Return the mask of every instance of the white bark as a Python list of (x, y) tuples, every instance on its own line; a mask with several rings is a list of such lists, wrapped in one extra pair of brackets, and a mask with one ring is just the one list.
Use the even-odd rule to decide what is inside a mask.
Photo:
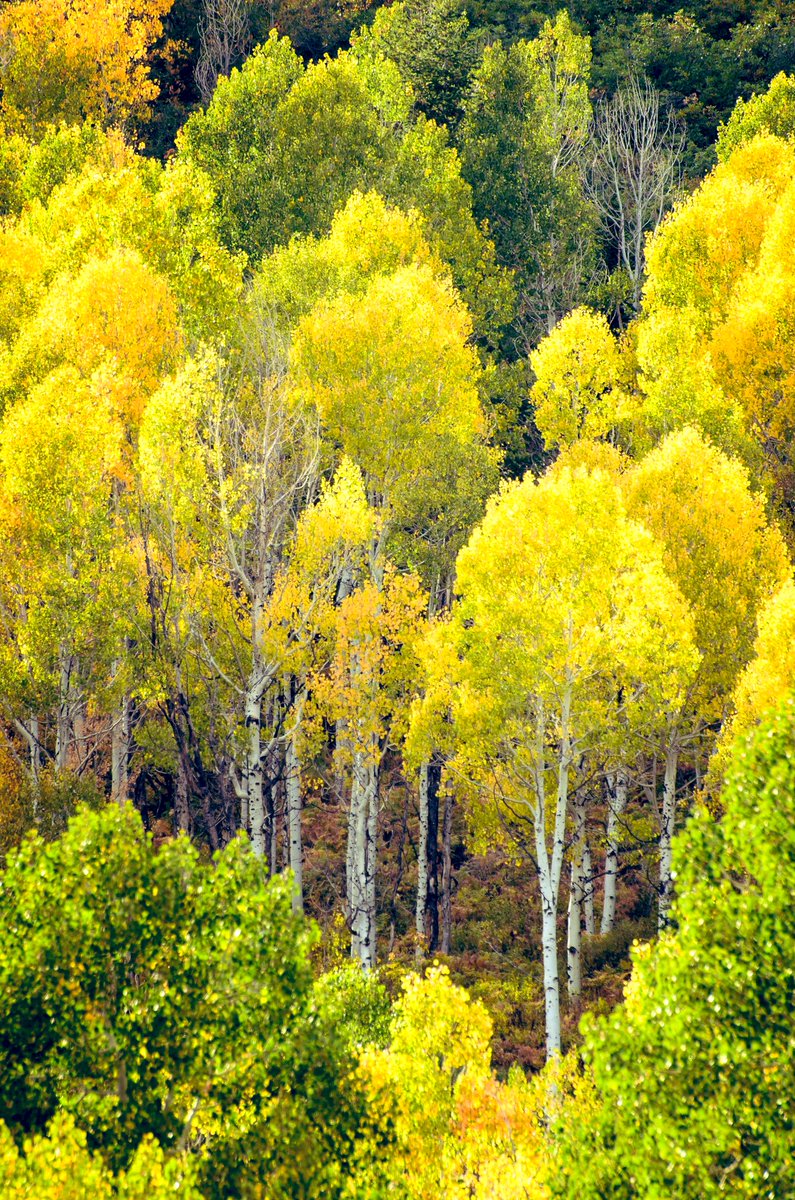
[(585, 893), (583, 864), (585, 824), (585, 810), (582, 798), (576, 794), (573, 807), (574, 822), (567, 934), (567, 975), (569, 996), (575, 1000), (581, 993), (581, 944), (582, 922)]
[(676, 808), (676, 788), (678, 761), (678, 746), (675, 741), (666, 748), (659, 851), (660, 857), (660, 868), (658, 925), (661, 930), (667, 926), (673, 892), (673, 884), (671, 871), (672, 845), (675, 826)]
[(285, 764), (289, 852), (289, 863), (294, 882), (293, 901), (293, 911), (303, 912), (303, 864), (301, 814), (302, 803), (301, 790), (301, 765), (297, 745), (297, 741), (302, 705), (300, 701), (296, 705), (294, 724), (288, 736), (285, 758)]
[(248, 819), (248, 826), (253, 850), (260, 858), (266, 855), (266, 816), (264, 803), (263, 782), (261, 725), (262, 715), (262, 690), (257, 672), (253, 672), (250, 678), (245, 703), (245, 723), (247, 734), (247, 746), (244, 775), (245, 803), (245, 814)]
[(570, 717), (572, 693), (571, 683), (567, 681), (562, 697), (560, 719), (560, 745), (552, 849), (548, 852), (546, 826), (545, 744), (546, 736), (544, 708), (538, 703), (535, 755), (535, 790), (534, 833), (542, 906), (542, 950), (546, 1028), (546, 1048), (548, 1060), (561, 1053), (560, 1008), (560, 992), (557, 947), (557, 920), (560, 884), (565, 845), (565, 834), (568, 809), (568, 784), (571, 759)]
[(421, 957), (425, 947), (426, 937), (426, 911), (428, 892), (428, 837), (429, 815), (429, 765), (425, 763), (420, 767), (418, 796), (419, 802), (418, 874), (415, 921), (417, 938), (417, 956)]
[(594, 886), (592, 858), (590, 843), (586, 835), (584, 842), (583, 851), (584, 920), (584, 928), (587, 935), (592, 936), (595, 932), (595, 919)]
[(639, 309), (645, 266), (645, 246), (647, 235), (655, 230), (678, 193), (681, 185), (681, 161), (685, 138), (682, 124), (672, 111), (661, 112), (660, 95), (647, 80), (632, 78), (609, 99), (598, 104), (593, 122), (591, 163), (587, 178), (589, 194), (598, 211), (604, 227), (614, 244), (619, 265), (631, 279), (633, 306)]
[(371, 969), (376, 966), (376, 879), (377, 857), (378, 807), (378, 773), (376, 763), (372, 762), (369, 766), (366, 851), (365, 874), (365, 892), (366, 910), (363, 924), (362, 961), (365, 966)]
[(607, 778), (608, 796), (608, 805), (603, 906), (600, 930), (603, 935), (610, 932), (614, 926), (616, 909), (620, 822), (627, 803), (627, 775), (625, 770), (620, 769)]
[(122, 806), (128, 800), (130, 741), (130, 702), (128, 696), (123, 696), (120, 702), (119, 708), (113, 720), (111, 739), (111, 799)]
[(561, 1053), (560, 1004), (557, 946), (557, 897), (548, 873), (543, 868), (540, 874), (542, 913), (542, 951), (544, 986), (546, 1037), (546, 1052), (548, 1061)]
[(237, 65), (247, 54), (252, 42), (251, 22), (252, 0), (205, 0), (203, 14), (199, 23), (199, 54), (194, 76), (202, 101), (206, 105), (211, 99), (219, 77), (228, 76), (233, 66)]
[(364, 772), (361, 753), (354, 753), (350, 798), (348, 859), (350, 875), (348, 883), (349, 905), (349, 918), (351, 933), (351, 957), (362, 960), (362, 924), (366, 903), (365, 892), (366, 848), (366, 789), (363, 778)]
[(375, 837), (377, 830), (377, 777), (375, 761), (361, 750), (354, 752), (350, 819), (353, 836), (350, 848), (350, 916), (352, 957), (359, 959), (366, 968), (375, 965)]

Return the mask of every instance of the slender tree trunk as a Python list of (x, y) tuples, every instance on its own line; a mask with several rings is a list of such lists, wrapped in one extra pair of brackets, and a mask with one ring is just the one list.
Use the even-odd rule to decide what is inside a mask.
[(603, 906), (600, 930), (603, 935), (610, 932), (615, 924), (619, 855), (620, 825), (627, 801), (627, 776), (624, 769), (620, 769), (607, 778), (608, 800)]
[(367, 944), (366, 907), (367, 820), (368, 815), (366, 766), (363, 753), (357, 749), (354, 753), (353, 761), (349, 823), (349, 848), (348, 859), (350, 874), (348, 889), (349, 895), (349, 916), (351, 932), (351, 956), (363, 962), (368, 952)]
[(595, 913), (593, 867), (590, 842), (586, 834), (584, 839), (583, 854), (584, 917), (584, 928), (587, 935), (592, 937), (595, 933)]
[(560, 1001), (557, 944), (557, 900), (548, 872), (542, 869), (541, 876), (542, 936), (542, 952), (544, 988), (546, 1038), (546, 1052), (548, 1060), (561, 1053)]
[(560, 746), (558, 762), (556, 800), (551, 855), (547, 848), (546, 810), (546, 722), (544, 709), (540, 704), (537, 715), (535, 755), (536, 759), (535, 776), (536, 808), (534, 816), (534, 831), (542, 907), (542, 954), (544, 982), (547, 1060), (561, 1054), (560, 993), (557, 947), (557, 919), (560, 883), (565, 847), (565, 836), (568, 811), (568, 793), (571, 752), (570, 714), (571, 708), (571, 685), (568, 680), (561, 701), (560, 724)]
[(659, 851), (660, 855), (660, 868), (658, 926), (661, 930), (667, 926), (673, 892), (673, 887), (671, 870), (672, 846), (675, 825), (676, 807), (676, 790), (678, 759), (678, 746), (675, 742), (666, 748)]
[(365, 966), (372, 969), (376, 964), (376, 881), (377, 859), (378, 807), (378, 771), (376, 762), (370, 762), (369, 767), (369, 776), (367, 794), (367, 848), (365, 881), (366, 919), (364, 926), (366, 933), (363, 949), (362, 961)]
[(427, 763), (423, 763), (419, 772), (418, 802), (419, 812), (419, 828), (417, 858), (418, 874), (415, 919), (415, 925), (417, 941), (416, 954), (418, 959), (422, 957), (426, 947), (426, 907), (428, 895), (428, 816), (429, 767)]
[(275, 745), (270, 745), (268, 754), (269, 764), (268, 784), (266, 792), (266, 839), (269, 877), (274, 878), (278, 873), (278, 842), (280, 783), (278, 764), (274, 761), (277, 751)]
[(347, 816), (346, 867), (346, 914), (351, 936), (351, 954), (353, 958), (358, 958), (358, 940), (356, 932), (355, 908), (354, 904), (355, 882), (354, 877), (356, 858), (356, 846), (358, 830), (358, 821), (359, 793), (356, 772), (352, 771), (350, 794)]
[(449, 955), (451, 951), (452, 920), (452, 828), (454, 801), (452, 795), (448, 792), (445, 797), (443, 822), (442, 853), (443, 868), (442, 873), (442, 932), (440, 949), (443, 954)]
[(122, 806), (128, 800), (130, 741), (130, 699), (125, 695), (121, 700), (118, 710), (113, 720), (111, 738), (111, 799)]
[(428, 809), (427, 870), (426, 931), (428, 949), (432, 954), (439, 946), (439, 796), (442, 764), (440, 759), (434, 756), (428, 766)]
[(70, 740), (71, 710), (71, 695), (72, 689), (71, 678), (74, 661), (63, 646), (59, 652), (59, 700), (57, 713), (56, 728), (55, 766), (59, 772), (66, 767)]
[(245, 723), (247, 734), (247, 746), (244, 779), (244, 784), (249, 831), (253, 850), (259, 857), (265, 857), (266, 849), (266, 817), (264, 800), (261, 727), (262, 717), (262, 694), (257, 673), (253, 672), (249, 682), (245, 706)]
[(573, 805), (574, 824), (567, 934), (567, 971), (568, 991), (570, 998), (577, 999), (581, 993), (581, 940), (584, 899), (584, 877), (583, 866), (585, 823), (585, 808), (581, 797), (576, 793)]
[(40, 736), (40, 725), (38, 716), (34, 716), (29, 720), (30, 738), (30, 749), (31, 771), (34, 783), (38, 784), (42, 758)]
[(289, 850), (289, 863), (294, 882), (293, 901), (293, 911), (303, 912), (303, 867), (301, 813), (302, 802), (301, 791), (301, 767), (297, 744), (300, 712), (288, 736), (286, 751), (286, 785), (287, 819)]

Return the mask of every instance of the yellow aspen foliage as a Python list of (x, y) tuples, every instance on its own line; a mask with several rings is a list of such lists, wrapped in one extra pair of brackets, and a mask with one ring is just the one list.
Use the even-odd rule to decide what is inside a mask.
[(119, 253), (137, 253), (149, 269), (166, 280), (177, 305), (180, 322), (190, 337), (200, 340), (228, 329), (242, 285), (243, 256), (230, 254), (218, 241), (213, 191), (205, 174), (183, 163), (171, 163), (164, 169), (154, 160), (137, 155), (114, 130), (92, 141), (82, 167), (54, 186), (43, 199), (34, 198), (0, 234), (0, 278), (10, 290), (6, 328), (2, 328), (6, 304), (0, 305), (0, 331), (10, 342), (41, 302), (44, 292), (60, 278), (74, 278), (89, 260), (101, 260)]
[(388, 204), (376, 192), (362, 193), (356, 190), (334, 219), (327, 237), (297, 236), (264, 260), (254, 281), (253, 304), (265, 309), (278, 312), (280, 319), (292, 325), (321, 299), (328, 299), (342, 292), (360, 293), (374, 276), (391, 274), (402, 267), (421, 262), (429, 264), (438, 275), (445, 275), (445, 269), (431, 251), (423, 233), (423, 219), (414, 209), (406, 213)]
[(370, 500), (395, 512), (417, 503), (417, 495), (435, 482), (450, 459), (457, 460), (463, 448), (485, 437), (486, 429), (477, 391), (482, 372), (475, 348), (467, 343), (472, 330), (470, 317), (451, 287), (424, 264), (410, 264), (387, 276), (376, 276), (361, 296), (344, 295), (320, 303), (298, 323), (290, 361), (297, 392), (316, 406), (330, 438), (362, 467)]
[(758, 631), (754, 645), (753, 657), (738, 679), (733, 698), (734, 714), (722, 734), (716, 752), (711, 761), (708, 783), (715, 784), (725, 771), (736, 738), (746, 733), (770, 711), (780, 705), (784, 699), (795, 691), (795, 581), (790, 577), (769, 600), (759, 614)]
[(751, 655), (757, 612), (790, 572), (789, 558), (780, 532), (767, 519), (764, 498), (753, 491), (746, 468), (703, 439), (693, 428), (687, 428), (670, 435), (633, 469), (621, 476), (629, 513), (651, 531), (663, 549), (665, 567), (688, 602), (693, 612), (695, 640), (702, 657), (696, 685), (698, 705), (707, 721), (723, 715), (738, 674)]
[(663, 436), (690, 425), (729, 453), (741, 452), (746, 461), (755, 461), (758, 457), (746, 433), (745, 413), (739, 401), (721, 387), (711, 358), (704, 350), (704, 339), (699, 333), (699, 318), (692, 307), (669, 307), (653, 311), (636, 325), (635, 332), (639, 393), (628, 438), (635, 453), (645, 453)]
[(451, 981), (447, 967), (435, 964), (424, 977), (409, 975), (404, 982), (404, 992), (395, 1005), (390, 1044), (386, 1049), (365, 1048), (360, 1070), (371, 1092), (373, 1106), (390, 1113), (397, 1141), (383, 1168), (392, 1186), (412, 1200), (434, 1200), (442, 1195), (450, 1200), (547, 1200), (551, 1154), (544, 1128), (548, 1083), (529, 1083), (519, 1069), (512, 1071), (506, 1084), (498, 1081), (491, 1070), (491, 1020), (483, 1006)]
[(788, 456), (787, 448), (795, 432), (795, 210), (795, 182), (783, 192), (775, 211), (770, 216), (757, 263), (738, 284), (724, 322), (713, 333), (711, 356), (724, 390), (739, 400), (752, 430), (763, 446), (780, 445), (778, 457), (786, 463)]
[(594, 439), (607, 437), (621, 421), (626, 400), (622, 384), (622, 360), (619, 346), (604, 316), (586, 308), (578, 308), (564, 318), (530, 355), (530, 363), (536, 380), (531, 391), (535, 420), (548, 449), (569, 446), (581, 438)]
[(150, 506), (170, 506), (174, 525), (193, 539), (202, 532), (206, 524), (202, 519), (209, 505), (209, 490), (207, 449), (201, 438), (201, 430), (218, 399), (218, 375), (220, 365), (215, 355), (209, 354), (189, 359), (174, 376), (164, 381), (145, 403), (139, 430), (136, 467), (143, 498)]
[(397, 742), (406, 734), (409, 700), (416, 684), (418, 669), (416, 646), (421, 619), (427, 610), (428, 599), (415, 575), (399, 573), (387, 563), (381, 585), (369, 579), (341, 602), (334, 615), (334, 651), (328, 669), (312, 680), (313, 712), (347, 722), (346, 739), (336, 750), (343, 764), (357, 754), (369, 761), (386, 739)]
[[(461, 779), (476, 769), (517, 778), (509, 787), (533, 789), (534, 770), (546, 770), (547, 744), (536, 741), (542, 728), (560, 730), (562, 697), (569, 693), (569, 738), (583, 750), (597, 737), (607, 736), (617, 680), (624, 679), (628, 698), (635, 687), (658, 695), (659, 704), (672, 704), (697, 660), (690, 641), (690, 619), (682, 598), (663, 570), (659, 549), (647, 531), (629, 519), (617, 481), (601, 471), (569, 466), (565, 463), (537, 483), (529, 476), (520, 484), (507, 486), (491, 501), (485, 518), (457, 559), (457, 589), (461, 597), (450, 622), (438, 625), (423, 656), (430, 682), (427, 706), (433, 709), (436, 688), (445, 703), (452, 699), (457, 731), (456, 753), (462, 756)], [(500, 745), (514, 747), (508, 760), (496, 750)]]
[(567, 469), (571, 471), (582, 467), (590, 473), (598, 471), (615, 480), (632, 465), (632, 460), (619, 448), (607, 442), (582, 439), (563, 450), (548, 470), (550, 474)]
[(188, 1155), (181, 1154), (167, 1158), (162, 1149), (153, 1138), (146, 1138), (139, 1145), (128, 1168), (115, 1176), (100, 1155), (89, 1150), (85, 1133), (77, 1127), (69, 1116), (59, 1112), (50, 1125), (47, 1134), (26, 1138), (20, 1153), (8, 1128), (0, 1122), (0, 1200), (26, 1200), (35, 1195), (38, 1200), (140, 1200), (165, 1200), (168, 1196), (181, 1200), (202, 1200), (195, 1181), (195, 1169)]
[(121, 462), (123, 431), (111, 399), (111, 389), (101, 375), (87, 380), (73, 367), (65, 367), (52, 374), (6, 414), (0, 433), (0, 465), (5, 493), (22, 506), (36, 525), (51, 532), (75, 530), (109, 499), (109, 485)]
[(791, 138), (795, 132), (795, 77), (782, 71), (772, 79), (766, 92), (752, 96), (749, 100), (739, 98), (728, 121), (719, 127), (716, 151), (719, 161), (724, 161), (740, 146), (751, 140), (760, 132), (770, 133), (785, 139)]
[(160, 379), (175, 362), (181, 343), (175, 302), (167, 283), (150, 269), (136, 252), (117, 250), (104, 259), (90, 258), (74, 277), (61, 277), (49, 288), (35, 317), (23, 330), (5, 366), (7, 385), (17, 390), (30, 385), (44, 370), (68, 363), (85, 379), (102, 367), (112, 385), (115, 409), (128, 425), (137, 426), (146, 397), (156, 388)]
[(793, 209), (795, 202), (795, 145), (764, 132), (736, 148), (664, 222), (650, 242), (648, 257), (649, 276), (637, 332), (639, 385), (643, 398), (637, 418), (645, 433), (638, 439), (641, 449), (671, 430), (690, 424), (730, 453), (738, 453), (757, 476), (767, 469), (789, 503), (793, 483), (786, 449), (795, 427), (795, 374), (791, 360), (793, 291), (791, 286)]
[(648, 245), (647, 258), (648, 281), (644, 293), (644, 313), (652, 313), (664, 307), (688, 308), (699, 329), (708, 329), (724, 317), (734, 287), (747, 267), (755, 262), (768, 223), (779, 197), (795, 176), (795, 147), (769, 135), (760, 135), (717, 167), (697, 190), (665, 219)]
[[(353, 573), (360, 567), (377, 529), (376, 515), (368, 505), (361, 473), (351, 460), (343, 458), (332, 480), (323, 482), (320, 498), (300, 515), (292, 541), (291, 551), (277, 576), (263, 616), (262, 648), (265, 658), (276, 665), (282, 676), (304, 682), (310, 673), (322, 674), (334, 657), (338, 625), (350, 631), (335, 603), (339, 581), (344, 571)], [(369, 611), (366, 600), (359, 611)], [(338, 672), (343, 667), (339, 660), (335, 664)]]
[(3, 689), (13, 707), (21, 699), (24, 711), (66, 703), (76, 685), (78, 658), (84, 684), (97, 699), (107, 681), (113, 656), (127, 631), (133, 592), (127, 550), (119, 538), (112, 506), (114, 484), (122, 470), (124, 433), (112, 401), (112, 388), (100, 373), (86, 381), (70, 366), (55, 371), (6, 413), (0, 429), (0, 483), (4, 512), (13, 513), (13, 537), (3, 542), (0, 600), (6, 619), (2, 653)]
[(159, 90), (150, 73), (150, 55), (163, 33), (163, 17), (169, 10), (173, 0), (57, 0), (17, 0), (4, 6), (0, 18), (0, 85), (2, 92), (1, 114), (10, 128), (38, 137), (48, 125), (64, 121), (74, 124), (87, 119), (103, 126), (132, 124), (145, 117)]

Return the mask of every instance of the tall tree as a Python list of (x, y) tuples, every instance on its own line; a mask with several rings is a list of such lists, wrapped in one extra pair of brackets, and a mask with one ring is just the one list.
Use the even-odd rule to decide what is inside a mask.
[(685, 429), (669, 437), (622, 478), (630, 514), (651, 530), (662, 547), (665, 566), (693, 610), (695, 641), (702, 659), (680, 710), (671, 710), (661, 743), (665, 762), (660, 839), (660, 921), (665, 923), (672, 898), (671, 851), (677, 808), (679, 756), (684, 746), (701, 755), (710, 751), (715, 728), (727, 717), (737, 676), (751, 655), (758, 610), (790, 573), (788, 555), (777, 527), (768, 523), (763, 498), (752, 491), (744, 466), (703, 441), (693, 429)]
[(632, 77), (611, 98), (603, 100), (595, 109), (586, 179), (588, 191), (597, 209), (608, 245), (608, 252), (617, 269), (625, 274), (629, 283), (629, 306), (631, 315), (639, 310), (645, 271), (645, 245), (647, 236), (655, 230), (678, 195), (681, 184), (681, 163), (685, 137), (683, 128), (672, 112), (661, 109), (660, 96), (650, 82)]
[(582, 190), (583, 155), (591, 113), (588, 91), (590, 41), (575, 32), (565, 11), (553, 22), (547, 19), (535, 42), (521, 41), (506, 49), (498, 43), (488, 48), (475, 72), (458, 139), (465, 178), (472, 184), (476, 217), (489, 222), (501, 262), (515, 271), (519, 287), (521, 328), (528, 349), (578, 302), (594, 253), (594, 216)]
[(615, 728), (617, 716), (630, 717), (636, 701), (645, 720), (647, 702), (656, 711), (674, 704), (694, 664), (687, 609), (674, 585), (667, 580), (651, 536), (627, 519), (619, 490), (608, 475), (563, 469), (536, 483), (531, 477), (499, 494), (458, 559), (456, 587), (460, 597), (449, 623), (438, 624), (424, 656), (430, 686), (422, 712), (442, 738), (448, 711), (452, 717), (454, 755), (448, 770), (453, 785), (469, 794), (471, 818), (482, 843), (509, 835), (536, 870), (541, 898), (543, 964), (547, 1053), (551, 1058), (561, 1050), (557, 920), (571, 799), (582, 760)]

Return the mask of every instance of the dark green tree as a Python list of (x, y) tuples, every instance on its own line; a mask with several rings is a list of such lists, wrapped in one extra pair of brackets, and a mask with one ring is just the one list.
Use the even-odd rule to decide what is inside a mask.
[(152, 1135), (167, 1152), (195, 1151), (199, 1164), (201, 1190), (205, 1196), (332, 1197), (340, 1194), (367, 1122), (344, 1044), (314, 998), (310, 957), (316, 931), (291, 911), (290, 882), (266, 880), (265, 869), (243, 841), (234, 841), (210, 864), (183, 836), (156, 848), (134, 809), (110, 806), (96, 813), (80, 811), (61, 839), (47, 846), (34, 834), (12, 855), (0, 880), (0, 1117), (17, 1136), (42, 1132), (56, 1112), (70, 1115), (115, 1171), (128, 1165), (145, 1135)]
[(478, 41), (460, 0), (406, 0), (378, 10), (372, 27), (364, 27), (352, 42), (357, 53), (375, 58), (380, 54), (395, 64), (403, 77), (411, 84), (417, 109), (433, 120), (454, 129), (461, 118), (463, 98), (479, 55)]
[(784, 1200), (795, 1195), (792, 1158), (795, 1141), (795, 1043), (792, 1036), (795, 984), (795, 699), (790, 699), (749, 737), (737, 743), (722, 797), (724, 815), (718, 820), (704, 808), (694, 815), (677, 841), (674, 860), (678, 898), (673, 914), (679, 930), (636, 950), (633, 974), (623, 1003), (610, 1018), (586, 1022), (583, 1056), (596, 1084), (597, 1101), (593, 1115), (573, 1106), (562, 1118), (558, 1195), (586, 1200), (657, 1200), (661, 1197), (694, 1200), (729, 1197), (745, 1200)]
[(473, 188), (475, 217), (487, 221), (501, 263), (516, 272), (523, 341), (530, 347), (580, 300), (595, 264), (595, 218), (583, 192), (583, 154), (591, 113), (588, 92), (591, 44), (574, 30), (565, 11), (553, 22), (546, 22), (538, 38), (506, 48), (498, 43), (487, 49), (474, 77), (458, 136), (464, 175)]

